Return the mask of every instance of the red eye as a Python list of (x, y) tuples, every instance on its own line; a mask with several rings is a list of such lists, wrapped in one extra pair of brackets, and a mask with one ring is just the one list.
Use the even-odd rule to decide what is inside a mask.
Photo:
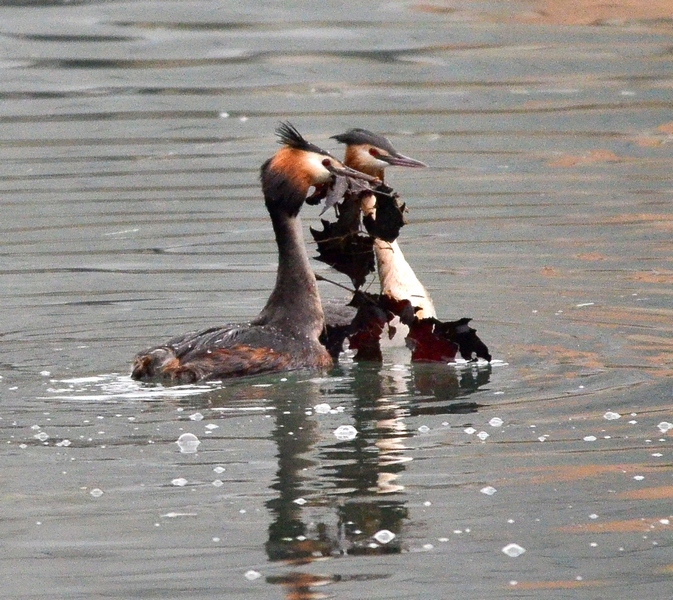
[(378, 157), (380, 154), (380, 152), (376, 149), (374, 148), (370, 148), (369, 150), (369, 154), (374, 157)]
[(331, 166), (331, 162), (330, 159), (326, 158), (322, 160), (322, 165), (326, 167), (327, 167)]

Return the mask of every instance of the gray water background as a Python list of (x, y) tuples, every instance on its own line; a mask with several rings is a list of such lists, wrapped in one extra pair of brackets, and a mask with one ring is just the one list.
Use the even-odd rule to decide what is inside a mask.
[[(535, 3), (499, 2), (15, 2), (0, 5), (0, 439), (2, 443), (0, 596), (10, 598), (558, 598), (670, 600), (673, 581), (673, 459), (671, 445), (673, 350), (672, 19), (608, 19), (581, 26), (546, 22)], [(251, 318), (262, 307), (275, 278), (276, 251), (258, 183), (258, 166), (277, 149), (273, 129), (286, 118), (313, 142), (341, 153), (329, 136), (359, 126), (386, 134), (400, 151), (430, 164), (426, 170), (389, 170), (388, 179), (411, 208), (400, 244), (446, 320), (469, 315), (496, 359), (491, 367), (410, 365), (405, 349), (387, 349), (382, 366), (355, 364), (348, 357), (332, 372), (266, 376), (217, 385), (168, 388), (135, 384), (127, 377), (134, 352), (189, 329)], [(175, 442), (185, 432), (199, 436), (198, 453), (183, 453)], [(343, 424), (357, 428), (355, 439), (337, 439), (333, 432)], [(303, 226), (317, 225), (319, 208), (304, 207)], [(321, 283), (323, 298), (341, 298), (340, 289)], [(514, 542), (527, 552), (512, 558), (501, 551)], [(326, 266), (314, 261), (316, 272), (339, 279)], [(374, 535), (384, 529), (396, 535), (385, 544)]]

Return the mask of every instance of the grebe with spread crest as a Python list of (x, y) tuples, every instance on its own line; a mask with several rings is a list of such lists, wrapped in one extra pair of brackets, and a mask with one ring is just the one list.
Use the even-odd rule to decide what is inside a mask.
[(333, 364), (330, 355), (318, 339), (324, 328), (324, 318), (315, 276), (310, 266), (304, 243), (299, 213), (310, 188), (326, 186), (336, 174), (348, 177), (365, 178), (362, 174), (343, 165), (329, 153), (304, 139), (292, 125), (288, 122), (279, 124), (276, 133), (283, 147), (262, 165), (260, 177), (265, 203), (271, 219), (278, 248), (278, 267), (275, 287), (260, 314), (250, 324), (221, 326), (185, 334), (136, 355), (131, 377), (138, 380), (162, 380), (184, 383), (306, 368), (328, 368)]

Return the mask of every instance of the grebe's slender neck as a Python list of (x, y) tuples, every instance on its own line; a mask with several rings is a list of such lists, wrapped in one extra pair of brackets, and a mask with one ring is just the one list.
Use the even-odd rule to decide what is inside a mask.
[[(396, 299), (409, 299), (413, 306), (420, 308), (416, 313), (419, 318), (432, 317), (436, 316), (434, 305), (426, 290), (407, 261), (397, 241), (387, 242), (375, 237), (374, 246), (381, 292)], [(379, 178), (383, 183), (384, 179), (384, 169), (369, 162), (359, 160), (360, 155), (351, 146), (347, 146), (344, 160), (344, 164), (349, 167)], [(372, 195), (366, 195), (361, 198), (361, 209), (364, 215), (375, 213), (376, 208), (376, 198)]]
[(298, 216), (291, 216), (281, 211), (270, 211), (271, 217), (278, 247), (279, 260), (275, 287), (263, 309), (255, 320), (254, 324), (274, 326), (286, 333), (298, 337), (318, 338), (324, 327), (324, 317), (315, 276), (310, 266), (304, 243), (301, 222)]
[(305, 246), (299, 212), (312, 182), (306, 174), (291, 168), (293, 157), (298, 164), (296, 149), (284, 148), (263, 165), (261, 173), (262, 186), (266, 206), (271, 219), (278, 249), (278, 266), (275, 286), (266, 304), (252, 324), (273, 326), (286, 334), (301, 338), (306, 337), (317, 340), (324, 327), (324, 317), (315, 277), (310, 265)]

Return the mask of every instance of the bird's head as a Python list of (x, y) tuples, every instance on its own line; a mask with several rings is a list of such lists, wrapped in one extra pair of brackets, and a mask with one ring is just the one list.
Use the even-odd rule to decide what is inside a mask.
[(383, 136), (364, 129), (355, 128), (331, 138), (347, 146), (344, 162), (350, 167), (376, 177), (383, 178), (383, 172), (386, 167), (392, 165), (416, 168), (428, 166), (424, 163), (401, 154), (394, 148), (388, 139)]
[(362, 174), (345, 166), (328, 152), (309, 142), (287, 121), (278, 126), (276, 133), (282, 146), (261, 168), (262, 187), (268, 210), (281, 210), (294, 217), (298, 213), (311, 187), (316, 187), (330, 183), (335, 175), (343, 175), (349, 177), (361, 178)]

